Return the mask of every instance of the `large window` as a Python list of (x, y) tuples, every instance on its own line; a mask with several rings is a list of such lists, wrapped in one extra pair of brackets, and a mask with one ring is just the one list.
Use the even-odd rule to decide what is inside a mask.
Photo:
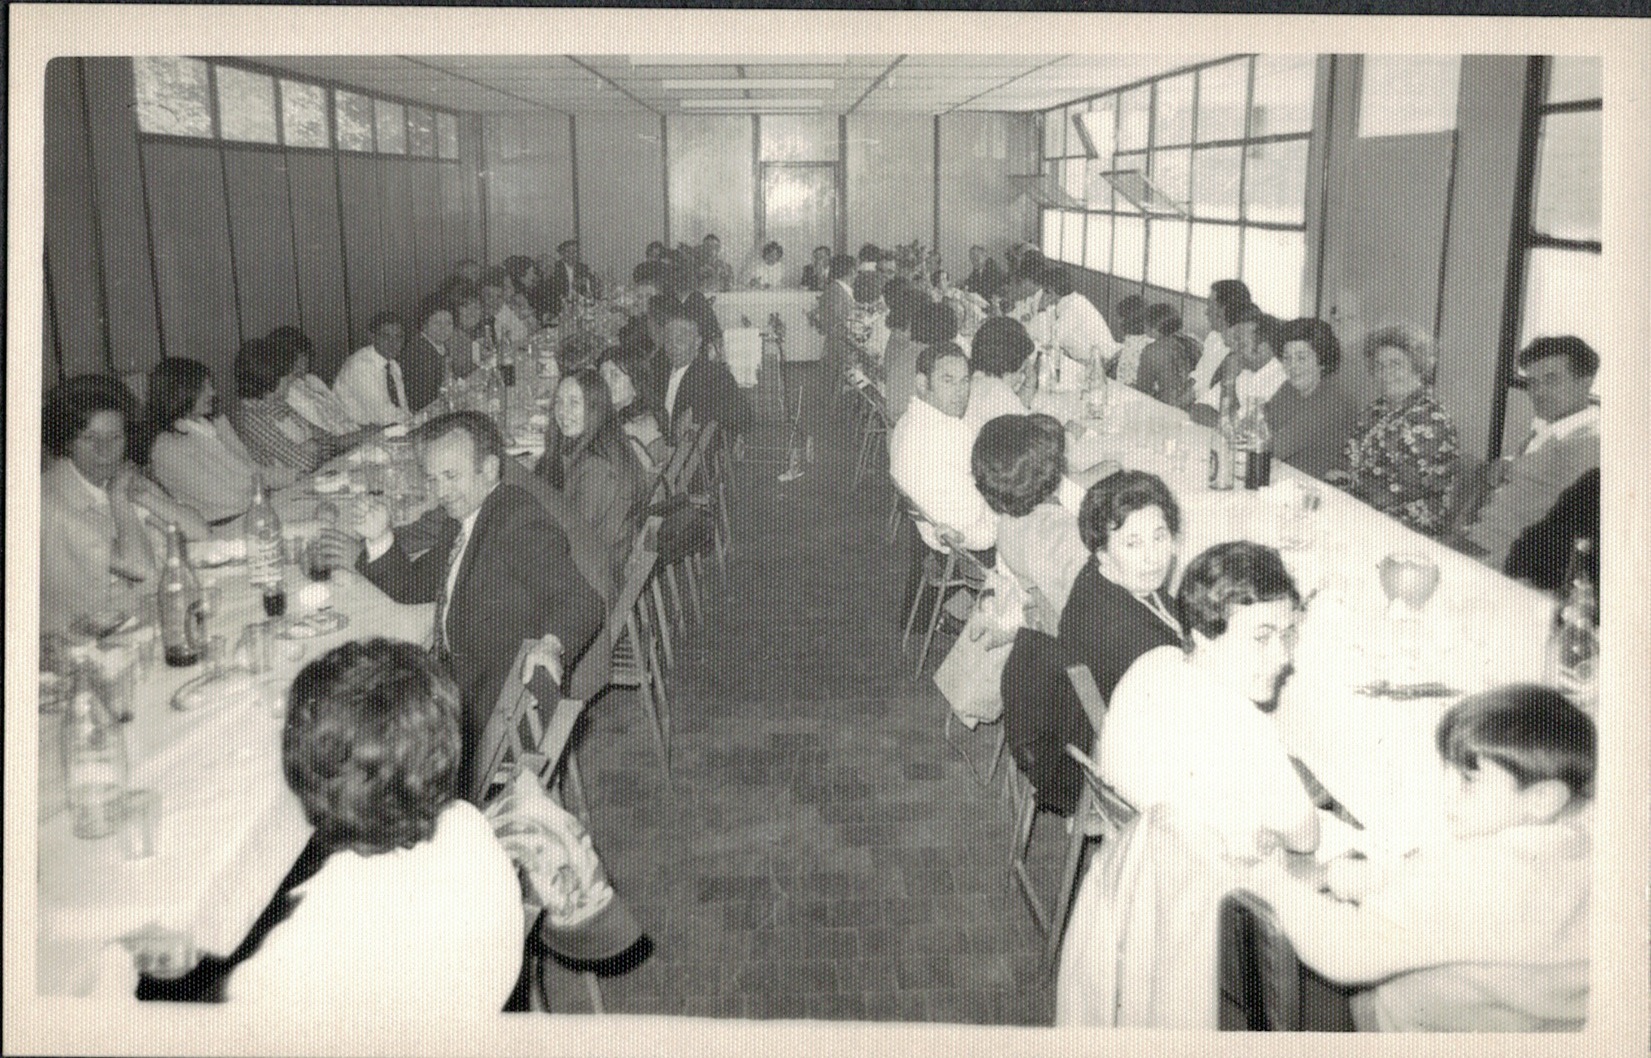
[(401, 154), (453, 160), (459, 157), (456, 115), (275, 76), (267, 73), (188, 57), (140, 57), (133, 60), (135, 107), (140, 132), (310, 148)]
[[(1237, 277), (1247, 281), (1259, 305), (1276, 314), (1292, 316), (1298, 312), (1306, 257), (1305, 207), (1317, 61), (1315, 55), (1238, 56), (1044, 112), (1044, 174), (1083, 208), (1045, 207), (1042, 220), (1043, 250), (1050, 258), (1108, 273), (1117, 280), (1203, 297), (1214, 280)], [(1131, 185), (1131, 172), (1142, 173), (1159, 196), (1177, 207), (1150, 206), (1145, 210), (1117, 189)], [(1074, 117), (1081, 114), (1087, 137), (1074, 132)]]
[(1517, 352), (1537, 337), (1570, 334), (1584, 338), (1608, 361), (1613, 358), (1602, 328), (1605, 307), (1601, 300), (1602, 95), (1601, 64), (1599, 57), (1554, 57), (1533, 59), (1529, 120), (1531, 124), (1525, 154), (1530, 191), (1521, 214), (1511, 286), (1516, 310), (1503, 346), (1504, 370), (1511, 385), (1520, 385), (1514, 366)]

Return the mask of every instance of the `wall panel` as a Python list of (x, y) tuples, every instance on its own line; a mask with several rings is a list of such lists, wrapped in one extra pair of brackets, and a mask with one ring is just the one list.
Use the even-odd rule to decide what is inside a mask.
[[(603, 115), (576, 119), (581, 248), (583, 258), (600, 273), (611, 269), (620, 280), (627, 281), (634, 265), (643, 259), (647, 242), (664, 237), (664, 186), (660, 121), (655, 114)], [(739, 265), (738, 247), (725, 245), (725, 253)]]
[(473, 193), (474, 179), (467, 166), (437, 166), (442, 265), (443, 277), (451, 273), (458, 261), (468, 257), (480, 259), (481, 253), (475, 223), (475, 207)]
[(89, 134), (94, 162), (105, 291), (111, 323), (109, 336), (111, 364), (118, 373), (145, 372), (162, 356), (143, 185), (139, 175), (140, 158), (132, 107), (132, 78), (130, 61), (117, 58), (86, 58), (83, 62)]
[(554, 245), (576, 233), (569, 119), (563, 113), (527, 116), (490, 116), (484, 120), (485, 158), (487, 177), (487, 256), (494, 264), (513, 254), (523, 254), (533, 257), (554, 253)]
[(726, 256), (738, 267), (745, 251), (754, 240), (753, 120), (744, 116), (700, 115), (669, 115), (668, 124), (670, 229), (672, 241), (698, 244), (707, 233), (719, 235)]
[(66, 374), (102, 371), (108, 367), (99, 272), (101, 265), (95, 214), (95, 188), (84, 116), (79, 60), (57, 59), (47, 66), (45, 93), (45, 233), (54, 299), (58, 311), (57, 336)]
[(296, 321), (300, 316), (285, 154), (273, 151), (230, 150), (223, 152), (224, 181), (228, 205), (242, 327), (249, 337), (264, 336), (275, 326)]
[(233, 392), (232, 361), (241, 339), (232, 271), (232, 255), (221, 164), (216, 146), (153, 141), (143, 145), (143, 158), (148, 180), (157, 284), (168, 355), (199, 359), (212, 367), (215, 383), (220, 392)]
[(298, 281), (303, 318), (281, 322), (300, 323), (317, 350), (311, 370), (330, 381), (350, 349), (349, 303), (347, 299), (338, 202), (337, 173), (332, 155), (292, 152), (287, 159)]
[[(436, 292), (447, 273), (441, 226), (441, 191), (437, 165), (419, 162), (405, 165), (411, 184), (413, 211), (410, 226), (413, 243), (416, 289), (414, 309), (430, 294)], [(416, 328), (416, 323), (409, 319), (409, 328)]]
[(927, 115), (874, 113), (848, 116), (845, 173), (845, 211), (847, 223), (847, 251), (853, 254), (862, 243), (871, 242), (884, 247), (920, 240), (926, 247), (933, 242), (934, 164), (933, 118)]
[(1016, 135), (1018, 127), (1032, 124), (1027, 114), (958, 112), (942, 116), (939, 123), (939, 189), (940, 233), (938, 247), (955, 282), (960, 282), (970, 273), (969, 247), (978, 243), (1000, 259), (1005, 248), (1025, 237), (1023, 221), (1013, 208), (1018, 193), (1008, 184), (1007, 175), (1031, 171), (1032, 162), (1020, 157), (1018, 148), (1027, 135)]
[(373, 315), (384, 308), (386, 293), (380, 229), (380, 194), (377, 170), (378, 162), (372, 157), (341, 153), (337, 156), (340, 215), (348, 279), (351, 347), (358, 347), (368, 340), (367, 325)]
[(421, 294), (416, 247), (413, 231), (420, 223), (427, 223), (433, 209), (425, 214), (416, 198), (416, 183), (413, 177), (413, 163), (382, 158), (378, 163), (378, 182), (381, 208), (380, 233), (385, 281), (383, 303), (373, 308), (411, 315)]

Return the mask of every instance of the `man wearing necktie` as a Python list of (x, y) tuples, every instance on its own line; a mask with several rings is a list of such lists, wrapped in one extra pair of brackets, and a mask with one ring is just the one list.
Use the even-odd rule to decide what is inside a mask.
[(399, 359), (405, 346), (405, 327), (400, 318), (393, 313), (381, 312), (368, 324), (373, 343), (356, 351), (344, 362), (332, 388), (354, 421), (364, 425), (387, 425), (406, 422), (412, 418)]
[[(403, 603), (436, 602), (431, 641), (433, 651), (447, 660), (459, 685), (463, 708), (464, 753), (459, 789), (470, 789), (472, 758), (522, 641), (541, 640), (533, 661), (546, 666), (559, 684), (596, 636), (604, 618), (602, 599), (576, 569), (566, 535), (530, 492), (501, 481), (504, 442), (493, 423), (478, 412), (458, 412), (440, 416), (425, 427), (422, 461), (440, 508), (433, 542), (424, 523), (416, 534), (393, 531), (383, 506), (374, 505), (358, 525), (359, 536), (336, 529), (324, 530), (321, 548), (327, 565), (355, 567), (393, 599)], [(414, 554), (419, 537), (431, 545)]]

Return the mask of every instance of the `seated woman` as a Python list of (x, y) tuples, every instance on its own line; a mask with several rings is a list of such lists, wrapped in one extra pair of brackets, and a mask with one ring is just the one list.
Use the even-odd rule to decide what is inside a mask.
[(255, 474), (262, 472), (266, 485), (277, 487), (292, 483), (298, 475), (290, 466), (263, 466), (256, 462), (227, 420), (216, 412), (216, 394), (206, 366), (198, 361), (170, 357), (162, 359), (150, 374), (147, 423), (149, 442), (148, 455), (149, 474), (177, 501), (197, 511), (212, 526), (222, 525), (245, 513), (252, 501)]
[(1099, 747), (1101, 777), (1139, 810), (1166, 803), (1219, 834), (1230, 856), (1253, 859), (1279, 842), (1292, 851), (1312, 851), (1318, 844), (1317, 814), (1268, 714), (1293, 653), (1300, 596), (1277, 551), (1258, 544), (1238, 540), (1212, 546), (1189, 563), (1177, 595), (1188, 646), (1164, 645), (1141, 654), (1113, 690)]
[(1091, 556), (1081, 536), (1076, 516), (1058, 502), (1057, 496), (1065, 470), (1066, 432), (1055, 418), (1043, 414), (995, 416), (981, 427), (972, 451), (972, 470), (976, 485), (989, 507), (1000, 515), (996, 548), (997, 563), (1028, 589), (1037, 589), (1054, 615), (1063, 612), (1076, 575)]
[(1325, 480), (1344, 486), (1356, 497), (1423, 533), (1436, 534), (1444, 530), (1456, 482), (1460, 450), (1455, 424), (1435, 400), (1431, 385), (1438, 362), (1433, 340), (1414, 325), (1401, 324), (1379, 329), (1364, 341), (1364, 356), (1382, 392), (1359, 416), (1345, 450), (1345, 468), (1327, 474)]
[(646, 353), (613, 346), (603, 354), (599, 367), (602, 379), (607, 383), (615, 414), (643, 468), (652, 475), (663, 469), (670, 456), (671, 446), (661, 427), (661, 418), (650, 406), (648, 396), (654, 390)]
[(771, 289), (783, 286), (784, 274), (782, 261), (784, 254), (783, 248), (777, 241), (770, 241), (761, 248), (760, 259), (752, 261), (744, 270), (741, 285), (748, 288)]
[(1097, 481), (1084, 496), (1077, 521), (1083, 544), (1092, 558), (1079, 569), (1058, 622), (1051, 678), (1038, 681), (1047, 692), (1027, 697), (1024, 712), (1005, 694), (1006, 739), (1037, 790), (1039, 805), (1064, 815), (1072, 813), (1082, 782), (1079, 766), (1065, 753), (1066, 744), (1091, 747), (1095, 734), (1064, 672), (1066, 666), (1087, 664), (1104, 699), (1109, 699), (1117, 682), (1136, 659), (1153, 648), (1181, 643), (1181, 626), (1164, 591), (1177, 561), (1180, 511), (1166, 484), (1157, 476), (1139, 471), (1121, 471)]
[(608, 548), (614, 573), (622, 572), (652, 490), (653, 480), (637, 459), (615, 415), (610, 392), (598, 369), (584, 368), (563, 378), (558, 388), (544, 452), (534, 471), (570, 498), (586, 522), (594, 527)]
[(863, 362), (882, 363), (888, 335), (887, 326), (880, 326), (886, 310), (882, 297), (886, 278), (880, 272), (862, 271), (856, 273), (853, 283), (854, 305), (850, 308), (845, 324), (845, 329), (848, 340), (861, 356)]
[(1034, 350), (1033, 341), (1023, 325), (1006, 317), (995, 317), (982, 323), (972, 338), (970, 349), (970, 365), (973, 370), (966, 419), (981, 425), (1003, 415), (1021, 416), (1026, 414), (1027, 406), (1022, 394), (1028, 390), (1027, 365)]
[(283, 350), (279, 355), (291, 355), (296, 362), (295, 380), (287, 391), (286, 402), (313, 427), (335, 436), (351, 435), (362, 428), (328, 384), (310, 371), (315, 361), (313, 343), (301, 329), (292, 325), (283, 325), (273, 329), (264, 339), (272, 350)]
[(1139, 353), (1133, 384), (1140, 391), (1164, 403), (1185, 409), (1192, 404), (1194, 389), (1190, 374), (1197, 362), (1198, 348), (1189, 337), (1181, 333), (1183, 322), (1181, 314), (1168, 304), (1156, 303), (1146, 308), (1143, 324), (1151, 339)]
[(318, 872), (292, 890), (292, 909), (226, 981), (226, 999), (290, 1016), (365, 1021), (405, 1019), (409, 1012), (438, 1010), (468, 1018), (501, 1012), (518, 979), (523, 949), (524, 914), (516, 869), (482, 812), (454, 794), (461, 749), (458, 691), (447, 672), (414, 644), (375, 639), (340, 645), (303, 668), (291, 688), (282, 741), (284, 773), (327, 855)]
[(135, 612), (137, 591), (150, 586), (160, 557), (145, 527), (145, 513), (162, 522), (177, 523), (191, 539), (205, 538), (209, 530), (198, 514), (175, 503), (125, 459), (136, 416), (136, 399), (120, 380), (111, 375), (83, 375), (64, 381), (47, 394), (42, 415), (42, 442), (47, 461), (41, 476), (41, 633), (66, 631), (78, 616), (108, 610)]
[(1341, 387), (1335, 376), (1341, 361), (1341, 346), (1332, 328), (1322, 320), (1306, 318), (1285, 322), (1280, 331), (1280, 358), (1288, 379), (1264, 406), (1276, 458), (1320, 479), (1341, 465), (1344, 450), (1359, 412), (1356, 403)]
[(235, 372), (242, 419), (242, 431), (247, 450), (260, 465), (283, 465), (298, 474), (312, 473), (326, 460), (348, 448), (353, 438), (337, 437), (315, 428), (293, 409), (286, 398), (300, 381), (304, 366), (291, 346), (276, 345), (266, 339), (244, 342), (236, 357)]

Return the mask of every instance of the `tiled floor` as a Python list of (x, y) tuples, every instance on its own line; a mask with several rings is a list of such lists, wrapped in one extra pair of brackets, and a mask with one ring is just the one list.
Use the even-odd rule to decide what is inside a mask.
[[(669, 678), (674, 725), (672, 782), (667, 786), (633, 694), (618, 690), (597, 702), (578, 752), (593, 805), (593, 834), (615, 884), (657, 945), (651, 959), (628, 974), (603, 981), (609, 1011), (753, 1018), (796, 1017), (1037, 1025), (1052, 1019), (1052, 985), (1039, 966), (1040, 936), (1006, 869), (1011, 820), (996, 784), (983, 790), (941, 732), (946, 706), (929, 677), (913, 677), (914, 653), (901, 653), (899, 609), (908, 543), (886, 544), (887, 484), (881, 475), (850, 496), (839, 443), (821, 445), (820, 460), (800, 481), (781, 485), (772, 466), (736, 466), (735, 543), (724, 577), (712, 579), (705, 624), (692, 633)], [(1035, 845), (1037, 876), (1051, 885), (1066, 838), (1058, 820), (1042, 818)], [(552, 973), (556, 1009), (589, 1010), (583, 990), (572, 974)], [(984, 727), (964, 739), (984, 759), (992, 737)], [(930, 672), (950, 641), (937, 639)]]

